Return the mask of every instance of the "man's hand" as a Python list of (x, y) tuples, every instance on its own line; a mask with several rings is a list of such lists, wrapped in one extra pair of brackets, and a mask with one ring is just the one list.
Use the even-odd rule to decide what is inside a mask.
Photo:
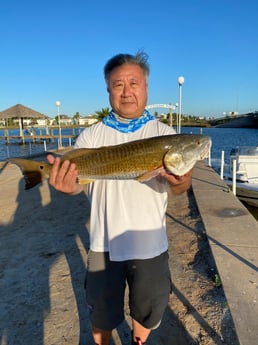
[(66, 160), (61, 165), (61, 160), (59, 157), (55, 157), (49, 154), (47, 157), (49, 163), (52, 164), (52, 167), (50, 175), (49, 180), (50, 185), (54, 187), (57, 190), (69, 194), (76, 194), (80, 193), (83, 189), (83, 187), (77, 183), (78, 172), (74, 163), (71, 164), (70, 161)]
[(165, 172), (161, 172), (160, 175), (166, 179), (170, 185), (171, 187), (172, 192), (175, 194), (181, 194), (188, 190), (190, 188), (192, 181), (192, 176), (193, 170), (192, 168), (189, 172), (182, 176), (178, 176)]

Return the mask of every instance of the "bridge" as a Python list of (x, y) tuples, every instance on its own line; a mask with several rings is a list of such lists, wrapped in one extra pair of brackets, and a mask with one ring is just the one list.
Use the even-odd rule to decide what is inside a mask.
[(148, 105), (147, 104), (146, 109), (161, 108), (166, 108), (172, 110), (173, 110), (177, 108), (177, 106), (172, 104), (151, 104), (153, 105)]
[(254, 113), (243, 114), (232, 117), (227, 116), (227, 117), (213, 119), (208, 121), (209, 122), (211, 126), (228, 128), (258, 128), (258, 112), (252, 112)]
[(147, 104), (146, 109), (151, 109), (160, 108), (169, 109), (169, 120), (168, 122), (169, 126), (172, 126), (173, 122), (172, 113), (173, 110), (177, 109), (176, 124), (177, 128), (179, 128), (179, 124), (178, 109), (178, 104), (173, 105), (173, 104), (169, 103), (171, 104), (154, 104), (148, 105)]

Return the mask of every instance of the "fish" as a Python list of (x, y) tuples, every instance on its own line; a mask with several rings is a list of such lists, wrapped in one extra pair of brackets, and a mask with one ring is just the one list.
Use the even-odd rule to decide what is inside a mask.
[[(209, 136), (189, 134), (174, 134), (147, 138), (128, 142), (117, 145), (105, 146), (97, 148), (77, 148), (67, 152), (61, 156), (61, 163), (68, 160), (72, 163), (75, 163), (78, 171), (78, 184), (87, 184), (99, 180), (123, 180), (134, 179), (140, 182), (148, 181), (158, 175), (163, 171), (176, 175), (181, 176), (185, 174), (192, 169), (198, 160), (202, 160), (208, 155), (211, 145), (211, 139)], [(25, 189), (29, 189), (41, 183), (49, 178), (52, 165), (46, 162), (20, 158), (8, 158), (9, 162), (17, 165), (22, 171), (25, 181)]]

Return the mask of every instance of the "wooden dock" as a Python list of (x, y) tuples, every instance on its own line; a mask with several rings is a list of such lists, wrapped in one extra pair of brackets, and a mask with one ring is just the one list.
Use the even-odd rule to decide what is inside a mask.
[[(61, 127), (60, 129), (57, 127), (50, 127), (46, 128), (40, 127), (21, 130), (18, 128), (14, 128), (8, 127), (10, 128), (1, 128), (0, 135), (0, 143), (3, 143), (7, 145), (12, 144), (16, 144), (23, 145), (32, 143), (37, 144), (37, 143), (41, 144), (45, 142), (50, 142), (52, 143), (62, 141), (64, 140), (69, 142), (71, 144), (73, 143), (80, 132), (82, 128), (80, 127), (74, 127), (70, 128), (66, 127)], [(69, 130), (67, 134), (67, 129)]]
[[(18, 136), (8, 135), (0, 136), (0, 140), (3, 141), (6, 145), (13, 144), (20, 144), (37, 143), (50, 142), (54, 143), (54, 142), (59, 140), (59, 135), (46, 135), (40, 134), (38, 135), (30, 135)], [(77, 135), (70, 134), (72, 135), (61, 135), (61, 139), (67, 139), (71, 141), (75, 140), (76, 136)]]

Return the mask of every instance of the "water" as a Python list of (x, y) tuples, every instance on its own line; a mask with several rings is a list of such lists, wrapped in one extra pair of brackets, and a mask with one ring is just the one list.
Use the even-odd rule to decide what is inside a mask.
[(203, 135), (207, 135), (211, 137), (212, 141), (211, 155), (211, 159), (221, 159), (221, 151), (224, 150), (225, 154), (225, 162), (229, 161), (229, 157), (231, 149), (237, 146), (258, 146), (258, 129), (234, 128), (202, 128), (184, 127), (181, 132), (186, 133), (199, 134), (201, 129)]
[(247, 205), (245, 205), (245, 206), (254, 217), (257, 221), (258, 219), (258, 208)]
[[(28, 143), (24, 145), (21, 145), (14, 142), (8, 145), (6, 145), (4, 140), (0, 140), (0, 161), (4, 161), (8, 158), (15, 157), (27, 156), (28, 155), (40, 153), (45, 151), (44, 143)], [(78, 135), (84, 128), (62, 128), (61, 132), (63, 136), (64, 135)], [(57, 138), (54, 143), (46, 141), (45, 146), (46, 144), (46, 150), (52, 150), (58, 148), (58, 143)], [(34, 134), (39, 135), (46, 135), (45, 128), (40, 129), (38, 128), (33, 128)], [(10, 129), (8, 131), (10, 136), (19, 136), (19, 129)], [(70, 143), (68, 138), (62, 138), (62, 146), (69, 146)], [(58, 135), (59, 131), (57, 127), (56, 129), (51, 129), (51, 135), (53, 130), (53, 135)], [(4, 130), (0, 128), (0, 136), (4, 136)]]

